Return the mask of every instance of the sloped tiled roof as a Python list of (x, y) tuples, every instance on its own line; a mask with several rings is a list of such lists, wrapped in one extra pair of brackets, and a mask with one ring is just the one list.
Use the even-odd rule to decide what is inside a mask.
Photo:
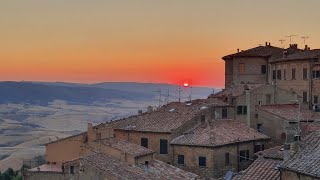
[(105, 138), (107, 139), (97, 140), (96, 142), (101, 144), (102, 145), (109, 146), (115, 149), (117, 149), (128, 154), (130, 154), (134, 157), (137, 157), (146, 155), (154, 153), (154, 151), (150, 149), (146, 148), (136, 144), (130, 143), (130, 142), (115, 138)]
[(272, 148), (271, 148), (261, 151), (257, 152), (256, 155), (260, 156), (267, 159), (271, 159), (282, 160), (284, 159), (284, 146), (277, 146)]
[(263, 158), (259, 158), (253, 162), (247, 169), (241, 172), (240, 172), (231, 179), (234, 180), (278, 180), (280, 177), (280, 172), (275, 168), (282, 162), (279, 160), (267, 159)]
[[(267, 105), (257, 106), (257, 108), (264, 111), (275, 115), (285, 119), (285, 120), (292, 121), (297, 121), (300, 113), (299, 112), (299, 105), (297, 104), (276, 104), (272, 105)], [(310, 109), (301, 108), (301, 114), (300, 119), (301, 121), (316, 120), (320, 119), (320, 113), (309, 110)]]
[(110, 127), (116, 129), (128, 130), (135, 131), (158, 132), (170, 133), (175, 129), (179, 127), (193, 118), (199, 113), (203, 111), (209, 107), (217, 107), (232, 106), (219, 99), (215, 98), (211, 98), (209, 99), (204, 99), (194, 100), (190, 103), (184, 102), (183, 103), (177, 102), (173, 102), (166, 105), (155, 111), (149, 113), (145, 113), (141, 115), (134, 116), (111, 122), (106, 123), (102, 126), (106, 127)]
[(214, 147), (219, 146), (240, 142), (244, 142), (258, 140), (269, 140), (270, 138), (265, 135), (260, 133), (254, 129), (250, 128), (243, 123), (237, 120), (225, 119), (220, 120), (215, 120), (208, 123), (204, 123), (200, 125), (194, 129), (172, 140), (171, 144), (179, 145), (202, 146)]
[(245, 87), (247, 87), (250, 89), (248, 90), (253, 90), (262, 86), (267, 85), (265, 84), (247, 83), (241, 83), (227, 88), (217, 93), (213, 94), (210, 95), (209, 98), (219, 98), (228, 97), (226, 96), (231, 95), (233, 97), (237, 97), (245, 93)]
[(320, 131), (315, 131), (306, 136), (301, 142), (301, 149), (295, 154), (287, 161), (283, 162), (280, 167), (282, 169), (300, 173), (300, 174), (304, 174), (308, 176), (319, 178), (320, 178)]
[(266, 45), (268, 46), (260, 46), (246, 50), (238, 52), (238, 53), (231, 54), (223, 57), (222, 59), (232, 59), (234, 57), (269, 57), (276, 53), (284, 51), (283, 50), (282, 48)]
[(189, 180), (198, 178), (198, 175), (193, 174), (165, 163), (155, 160), (149, 162), (148, 172), (145, 172), (144, 165), (130, 165), (120, 161), (107, 155), (100, 153), (95, 154), (91, 155), (81, 158), (80, 158), (84, 166), (90, 166), (99, 169), (99, 173), (100, 172), (107, 175), (111, 174), (111, 175), (119, 178), (125, 180), (148, 180), (152, 179), (159, 180), (163, 180), (176, 179), (178, 180), (191, 179)]
[(290, 54), (290, 52), (286, 57), (282, 57), (282, 56), (278, 58), (276, 57), (270, 59), (270, 62), (277, 62), (284, 61), (301, 60), (305, 60), (317, 58), (319, 59), (320, 57), (320, 49), (314, 49), (312, 50), (303, 50), (297, 51), (293, 53)]

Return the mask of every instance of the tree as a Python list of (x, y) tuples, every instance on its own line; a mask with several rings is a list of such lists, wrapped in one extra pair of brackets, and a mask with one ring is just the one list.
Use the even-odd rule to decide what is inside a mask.
[(8, 175), (13, 177), (14, 176), (16, 175), (13, 169), (12, 168), (8, 168), (5, 172), (4, 174), (8, 174)]
[(5, 172), (2, 176), (2, 179), (5, 180), (11, 180), (11, 177), (6, 173)]

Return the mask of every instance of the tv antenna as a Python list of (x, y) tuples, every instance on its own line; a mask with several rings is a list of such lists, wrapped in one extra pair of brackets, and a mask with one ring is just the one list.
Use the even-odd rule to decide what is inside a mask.
[(292, 44), (292, 38), (297, 36), (299, 35), (289, 35), (284, 37), (288, 37), (290, 40), (290, 44)]
[(306, 39), (310, 39), (309, 38), (308, 36), (303, 36), (300, 38), (302, 38), (304, 42), (304, 47), (306, 44)]
[(160, 90), (154, 91), (153, 92), (159, 93), (159, 108), (161, 105), (161, 100), (162, 96), (161, 92), (161, 88), (158, 89)]
[(283, 39), (278, 40), (280, 41), (282, 49), (283, 47), (284, 49), (283, 43), (286, 41)]

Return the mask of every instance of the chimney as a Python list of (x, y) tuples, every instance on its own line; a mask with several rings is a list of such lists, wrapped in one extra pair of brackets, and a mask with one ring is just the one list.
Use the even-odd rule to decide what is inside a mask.
[(153, 111), (153, 107), (152, 106), (148, 106), (147, 108), (147, 112), (150, 113)]
[(148, 173), (149, 169), (149, 162), (147, 161), (145, 161), (144, 169), (145, 173)]
[(96, 140), (96, 136), (94, 131), (93, 128), (92, 123), (88, 123), (87, 133), (87, 137), (88, 141), (92, 141)]
[(283, 58), (287, 58), (288, 53), (286, 49), (284, 52), (283, 50)]
[(239, 47), (237, 50), (237, 53), (241, 52), (240, 51)]
[(269, 46), (271, 46), (271, 43), (269, 41)]
[(142, 114), (142, 110), (138, 110), (138, 115), (141, 115)]
[(290, 48), (294, 49), (298, 49), (298, 44), (290, 44)]
[(284, 144), (284, 149), (283, 153), (284, 157), (284, 161), (287, 161), (290, 157), (290, 144)]
[(265, 46), (268, 46), (268, 42), (265, 42)]

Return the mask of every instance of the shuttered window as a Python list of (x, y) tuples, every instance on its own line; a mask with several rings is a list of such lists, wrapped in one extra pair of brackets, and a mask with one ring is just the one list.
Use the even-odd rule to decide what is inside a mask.
[(168, 141), (164, 139), (160, 139), (160, 154), (168, 154)]
[(148, 138), (141, 138), (141, 146), (148, 148)]
[(243, 63), (239, 63), (239, 68), (238, 66), (239, 70), (238, 68), (239, 71), (239, 74), (245, 74), (245, 64)]
[(206, 167), (206, 157), (204, 157), (200, 156), (199, 159), (199, 166), (202, 167)]

